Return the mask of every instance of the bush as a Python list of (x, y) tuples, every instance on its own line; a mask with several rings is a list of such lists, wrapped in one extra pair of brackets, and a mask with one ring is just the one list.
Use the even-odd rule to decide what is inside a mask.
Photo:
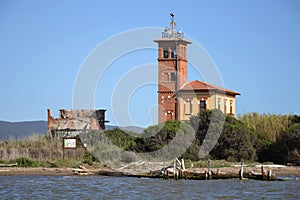
[(38, 167), (39, 165), (40, 164), (36, 161), (23, 157), (19, 158), (15, 161), (17, 162), (19, 167)]
[(85, 151), (85, 153), (83, 159), (83, 163), (85, 163), (89, 165), (90, 165), (94, 164), (92, 163), (98, 160), (88, 151)]

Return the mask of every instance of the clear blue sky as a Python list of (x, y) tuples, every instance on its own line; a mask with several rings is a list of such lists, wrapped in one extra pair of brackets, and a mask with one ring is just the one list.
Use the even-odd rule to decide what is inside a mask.
[[(46, 120), (46, 108), (51, 108), (54, 116), (57, 116), (58, 110), (62, 108), (72, 108), (72, 98), (74, 82), (81, 65), (90, 52), (99, 44), (111, 36), (130, 29), (146, 27), (165, 27), (169, 22), (169, 13), (174, 12), (178, 28), (202, 45), (215, 62), (221, 74), (226, 88), (240, 92), (241, 96), (237, 97), (237, 113), (254, 112), (264, 113), (287, 114), (292, 113), (299, 114), (300, 108), (299, 76), (300, 72), (300, 0), (216, 0), (204, 1), (200, 0), (184, 1), (180, 0), (124, 1), (79, 1), (53, 0), (49, 1), (31, 0), (26, 1), (6, 0), (0, 0), (0, 89), (1, 93), (0, 114), (0, 120), (15, 121)], [(136, 125), (145, 126), (151, 123), (147, 112), (156, 102), (156, 86), (148, 86), (137, 92), (131, 100), (132, 107), (130, 111)], [(127, 70), (146, 63), (157, 63), (157, 54), (154, 50), (150, 50), (123, 58), (122, 62), (116, 62), (120, 68)], [(107, 83), (107, 90), (97, 91), (96, 98), (96, 108), (107, 108), (107, 118), (114, 124), (110, 106), (110, 94), (114, 79)], [(116, 67), (106, 73), (122, 75)], [(193, 71), (189, 71), (189, 79), (196, 77)], [(147, 105), (141, 104), (144, 99)]]

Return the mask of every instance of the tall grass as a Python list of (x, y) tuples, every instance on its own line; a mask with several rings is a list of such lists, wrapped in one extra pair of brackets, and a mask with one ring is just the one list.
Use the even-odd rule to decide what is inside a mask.
[(62, 158), (63, 153), (62, 148), (62, 141), (58, 139), (52, 140), (47, 137), (44, 135), (33, 135), (21, 140), (9, 140), (0, 142), (0, 159), (3, 160), (15, 160), (22, 157), (26, 157), (27, 158), (41, 161), (42, 160), (51, 160), (55, 159)]
[(17, 162), (19, 166), (30, 167), (42, 166), (59, 167), (67, 167), (65, 166), (73, 167), (77, 163), (84, 161), (84, 148), (79, 148), (76, 150), (65, 150), (65, 157), (68, 159), (63, 159), (63, 154), (62, 139), (59, 137), (52, 139), (45, 135), (31, 135), (31, 136), (24, 138), (21, 140), (12, 140), (12, 139), (0, 142), (0, 160), (7, 162)]

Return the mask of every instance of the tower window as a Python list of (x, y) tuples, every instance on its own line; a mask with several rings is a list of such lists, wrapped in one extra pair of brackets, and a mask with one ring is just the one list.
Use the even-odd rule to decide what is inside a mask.
[(164, 58), (168, 58), (168, 49), (164, 49), (163, 52), (163, 56)]
[(178, 57), (177, 56), (176, 51), (174, 48), (171, 53), (171, 57), (174, 58)]
[(170, 75), (170, 81), (176, 81), (176, 76), (174, 72), (171, 72)]

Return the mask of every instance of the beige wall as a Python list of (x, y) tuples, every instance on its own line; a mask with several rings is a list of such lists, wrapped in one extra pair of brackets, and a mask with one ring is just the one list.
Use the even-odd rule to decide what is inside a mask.
[(212, 98), (213, 98), (215, 103), (214, 107), (210, 108), (211, 109), (218, 109), (218, 102), (220, 99), (220, 110), (224, 113), (225, 106), (226, 104), (226, 112), (225, 114), (230, 114), (230, 102), (233, 102), (231, 103), (232, 105), (232, 113), (235, 117), (236, 109), (236, 101), (235, 97), (231, 96), (228, 96), (217, 94), (213, 95)]
[[(220, 99), (220, 109), (223, 113), (224, 111), (225, 105), (224, 105), (226, 101), (226, 114), (230, 114), (230, 102), (232, 102), (232, 112), (233, 116), (235, 116), (236, 110), (236, 102), (235, 97), (231, 96), (227, 96), (220, 94), (212, 94), (211, 96), (208, 94), (183, 94), (179, 100), (179, 119), (180, 121), (184, 121), (189, 120), (189, 118), (193, 115), (197, 115), (199, 111), (199, 107), (200, 101), (202, 98), (207, 101), (206, 102), (206, 108), (210, 110), (214, 109), (218, 109), (218, 99)], [(191, 113), (189, 110), (190, 106), (191, 108)], [(190, 105), (185, 105), (185, 104), (189, 104)]]

